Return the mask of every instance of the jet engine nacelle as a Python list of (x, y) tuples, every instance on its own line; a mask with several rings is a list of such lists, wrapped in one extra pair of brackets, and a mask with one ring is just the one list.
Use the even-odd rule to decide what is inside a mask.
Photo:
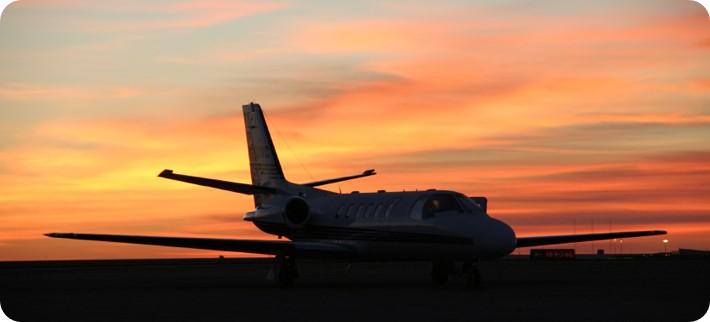
[[(244, 219), (247, 221), (251, 221), (278, 224), (285, 224), (289, 228), (303, 228), (310, 219), (311, 215), (310, 207), (304, 198), (293, 196), (279, 196), (269, 200), (268, 202), (258, 207), (255, 211), (245, 214)], [(283, 232), (276, 230), (268, 232), (274, 234), (282, 234)]]
[(308, 221), (310, 217), (310, 208), (308, 204), (305, 199), (298, 197), (291, 197), (287, 202), (284, 208), (283, 213), (283, 217), (288, 227), (293, 228), (303, 228)]

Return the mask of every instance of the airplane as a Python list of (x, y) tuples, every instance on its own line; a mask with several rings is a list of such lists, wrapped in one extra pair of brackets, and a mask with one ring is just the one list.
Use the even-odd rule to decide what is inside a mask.
[(296, 258), (305, 258), (383, 261), (432, 261), (431, 278), (436, 284), (445, 284), (450, 274), (459, 272), (454, 268), (454, 262), (463, 262), (461, 274), (466, 277), (468, 286), (480, 286), (479, 262), (507, 256), (517, 248), (619, 238), (625, 238), (667, 234), (661, 230), (562, 235), (518, 237), (509, 225), (488, 215), (486, 197), (468, 197), (458, 192), (443, 190), (388, 192), (382, 190), (371, 193), (336, 193), (315, 187), (375, 175), (374, 169), (354, 175), (300, 184), (291, 183), (285, 177), (260, 105), (253, 102), (242, 106), (244, 118), (252, 184), (247, 184), (179, 174), (167, 169), (160, 172), (159, 177), (253, 196), (255, 209), (245, 214), (243, 220), (251, 222), (263, 232), (278, 236), (278, 240), (260, 240), (67, 233), (46, 233), (48, 237), (239, 252), (275, 255), (274, 268), (269, 272), (282, 286), (291, 285), (298, 276)]

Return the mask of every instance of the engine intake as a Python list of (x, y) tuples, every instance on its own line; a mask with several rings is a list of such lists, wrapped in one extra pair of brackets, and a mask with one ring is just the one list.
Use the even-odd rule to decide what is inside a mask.
[(302, 228), (306, 224), (309, 219), (310, 215), (310, 209), (308, 204), (303, 198), (297, 197), (292, 197), (287, 203), (284, 209), (283, 215), (286, 222), (289, 227), (296, 228)]

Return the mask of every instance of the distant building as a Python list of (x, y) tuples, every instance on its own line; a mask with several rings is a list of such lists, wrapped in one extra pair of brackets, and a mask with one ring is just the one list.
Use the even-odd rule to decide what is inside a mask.
[(678, 250), (678, 254), (681, 255), (686, 256), (684, 255), (697, 256), (706, 256), (710, 257), (710, 251), (697, 250), (689, 249), (685, 249), (681, 248)]
[(575, 259), (575, 249), (530, 249), (530, 260), (573, 260)]

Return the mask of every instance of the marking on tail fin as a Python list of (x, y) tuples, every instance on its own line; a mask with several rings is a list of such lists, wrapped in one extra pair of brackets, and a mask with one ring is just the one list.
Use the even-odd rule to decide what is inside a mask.
[[(285, 183), (287, 183), (267, 125), (260, 105), (253, 103), (243, 105), (243, 110), (251, 174), (253, 185), (267, 187), (275, 188)], [(254, 202), (257, 207), (273, 196), (273, 194), (257, 193), (254, 196)]]
[(252, 179), (252, 185), (273, 186), (280, 181), (285, 180), (284, 174), (263, 114), (259, 104), (251, 103), (243, 106), (248, 149)]

